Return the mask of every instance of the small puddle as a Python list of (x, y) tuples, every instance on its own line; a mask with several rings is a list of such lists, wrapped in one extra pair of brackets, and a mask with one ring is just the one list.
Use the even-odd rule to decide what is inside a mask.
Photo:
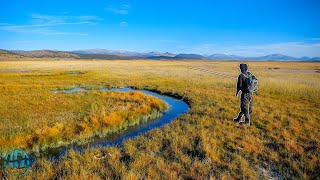
[[(165, 112), (163, 112), (161, 117), (154, 119), (149, 120), (146, 122), (142, 122), (139, 124), (131, 126), (124, 130), (120, 131), (120, 133), (109, 133), (106, 137), (97, 139), (82, 145), (71, 145), (67, 147), (62, 147), (55, 149), (51, 149), (47, 151), (46, 156), (53, 160), (58, 160), (68, 152), (68, 150), (72, 149), (76, 151), (81, 152), (89, 147), (92, 148), (111, 146), (117, 146), (121, 144), (125, 140), (133, 138), (146, 133), (152, 130), (152, 129), (159, 128), (171, 122), (189, 111), (189, 107), (186, 103), (182, 101), (169, 96), (161, 95), (157, 93), (145, 90), (135, 90), (131, 88), (115, 88), (109, 89), (105, 88), (101, 88), (100, 91), (125, 92), (140, 92), (144, 94), (152, 96), (156, 98), (160, 99), (165, 102), (169, 105), (169, 109)], [(59, 90), (55, 91), (56, 93), (60, 92), (71, 93), (78, 91), (89, 91), (91, 90), (86, 90), (82, 88), (77, 87), (69, 90)]]

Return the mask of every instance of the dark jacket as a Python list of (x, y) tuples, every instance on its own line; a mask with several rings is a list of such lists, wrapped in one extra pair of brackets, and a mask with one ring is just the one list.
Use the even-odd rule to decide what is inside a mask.
[(242, 94), (243, 93), (249, 93), (250, 91), (248, 89), (247, 85), (245, 81), (246, 77), (245, 76), (251, 75), (251, 73), (247, 71), (248, 72), (246, 72), (239, 74), (237, 84), (236, 94), (238, 94), (241, 89)]

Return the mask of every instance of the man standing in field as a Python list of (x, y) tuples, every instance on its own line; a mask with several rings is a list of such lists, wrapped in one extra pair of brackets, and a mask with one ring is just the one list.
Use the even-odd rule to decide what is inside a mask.
[[(248, 70), (248, 65), (243, 63), (239, 64), (240, 72), (241, 72), (238, 77), (236, 92), (235, 96), (237, 97), (237, 96), (240, 90), (241, 91), (240, 106), (240, 111), (237, 118), (234, 119), (234, 121), (239, 123), (240, 124), (245, 124), (250, 126), (250, 115), (252, 112), (253, 98), (253, 94), (257, 89), (257, 87), (253, 87), (253, 81), (255, 81), (256, 79), (256, 85), (257, 83), (257, 79)], [(243, 114), (245, 118), (245, 122), (241, 121)]]

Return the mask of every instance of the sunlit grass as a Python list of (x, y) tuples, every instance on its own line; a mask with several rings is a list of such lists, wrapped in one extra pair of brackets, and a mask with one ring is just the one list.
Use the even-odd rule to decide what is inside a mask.
[(166, 104), (158, 99), (137, 92), (131, 93), (109, 92), (89, 91), (91, 92), (78, 92), (70, 94), (54, 92), (46, 87), (40, 88), (36, 86), (21, 87), (9, 86), (3, 87), (0, 90), (1, 103), (0, 120), (1, 133), (0, 149), (4, 150), (12, 148), (37, 149), (44, 149), (48, 147), (62, 146), (72, 142), (83, 142), (95, 135), (103, 136), (110, 132), (114, 132), (132, 125), (137, 124), (145, 119), (153, 118), (160, 115), (160, 113), (166, 109)]
[[(46, 108), (55, 107), (63, 114), (58, 107), (66, 106), (79, 113), (83, 108), (79, 104), (75, 94), (53, 94), (47, 90), (52, 88), (89, 87), (116, 87), (131, 85), (141, 88), (157, 90), (166, 93), (184, 95), (187, 86), (186, 97), (191, 106), (190, 112), (168, 125), (126, 142), (120, 147), (101, 148), (87, 151), (83, 154), (74, 152), (56, 164), (43, 159), (37, 161), (32, 173), (28, 177), (49, 177), (72, 179), (81, 178), (86, 179), (125, 178), (174, 179), (183, 178), (206, 179), (210, 178), (223, 179), (254, 179), (265, 176), (278, 175), (288, 179), (297, 178), (311, 179), (319, 177), (320, 151), (320, 118), (320, 73), (315, 71), (320, 68), (320, 63), (286, 62), (249, 62), (249, 68), (259, 79), (259, 90), (254, 97), (254, 108), (252, 116), (252, 126), (248, 127), (241, 126), (232, 122), (239, 109), (239, 99), (234, 97), (235, 87), (235, 80), (188, 70), (186, 66), (197, 66), (224, 73), (234, 76), (238, 75), (238, 62), (194, 61), (38, 61), (21, 61), (17, 62), (0, 62), (0, 79), (1, 98), (6, 98), (6, 93), (17, 94), (0, 103), (2, 108), (8, 109), (13, 104), (22, 103), (21, 98), (31, 95), (33, 107), (41, 105)], [(91, 155), (97, 152), (107, 152), (112, 155), (101, 161), (94, 160)], [(109, 124), (100, 117), (88, 117), (87, 121), (93, 124)], [(114, 109), (110, 114), (114, 122), (119, 122), (119, 115)], [(6, 136), (12, 136), (19, 133), (20, 129), (9, 131)], [(37, 94), (50, 99), (41, 103)], [(95, 93), (79, 97), (87, 97), (89, 102)], [(56, 96), (63, 96), (63, 100), (50, 100)], [(1, 122), (9, 121), (10, 117), (4, 118), (1, 114)], [(48, 131), (53, 136), (57, 133), (55, 128)], [(23, 119), (17, 118), (21, 121), (12, 122), (14, 128), (16, 123), (23, 122)], [(40, 110), (34, 109), (34, 115)], [(68, 117), (68, 112), (63, 115)], [(79, 125), (86, 129), (85, 125)]]

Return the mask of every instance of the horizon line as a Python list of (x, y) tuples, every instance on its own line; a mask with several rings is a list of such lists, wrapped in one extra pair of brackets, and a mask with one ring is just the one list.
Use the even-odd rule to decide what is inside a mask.
[[(208, 57), (213, 55), (217, 55), (236, 56), (242, 58), (252, 58), (263, 57), (271, 55), (278, 55), (291, 57), (296, 58), (305, 58), (303, 57), (312, 58), (320, 58), (319, 56), (294, 56), (278, 53), (274, 53), (266, 54), (258, 56), (243, 56), (234, 54), (216, 53), (209, 54), (193, 53), (179, 52), (181, 53), (174, 53), (167, 51), (166, 52), (162, 51), (143, 51), (145, 52), (139, 51), (133, 51), (121, 49), (114, 49), (94, 48), (85, 49), (73, 50), (68, 50), (48, 49), (35, 49), (31, 50), (15, 49), (8, 49), (0, 48), (0, 50), (11, 51), (22, 51), (26, 52), (37, 51), (49, 51), (64, 52), (68, 52), (78, 54), (82, 54), (74, 51), (79, 51), (96, 50), (94, 49), (98, 50), (119, 51), (125, 51), (129, 53), (136, 53), (141, 54), (154, 52), (161, 53), (165, 53), (177, 55), (185, 54), (186, 55), (200, 55), (204, 57)], [(107, 53), (87, 53), (90, 54), (101, 54), (108, 55)], [(110, 55), (114, 55), (116, 54), (110, 53), (108, 54)]]

